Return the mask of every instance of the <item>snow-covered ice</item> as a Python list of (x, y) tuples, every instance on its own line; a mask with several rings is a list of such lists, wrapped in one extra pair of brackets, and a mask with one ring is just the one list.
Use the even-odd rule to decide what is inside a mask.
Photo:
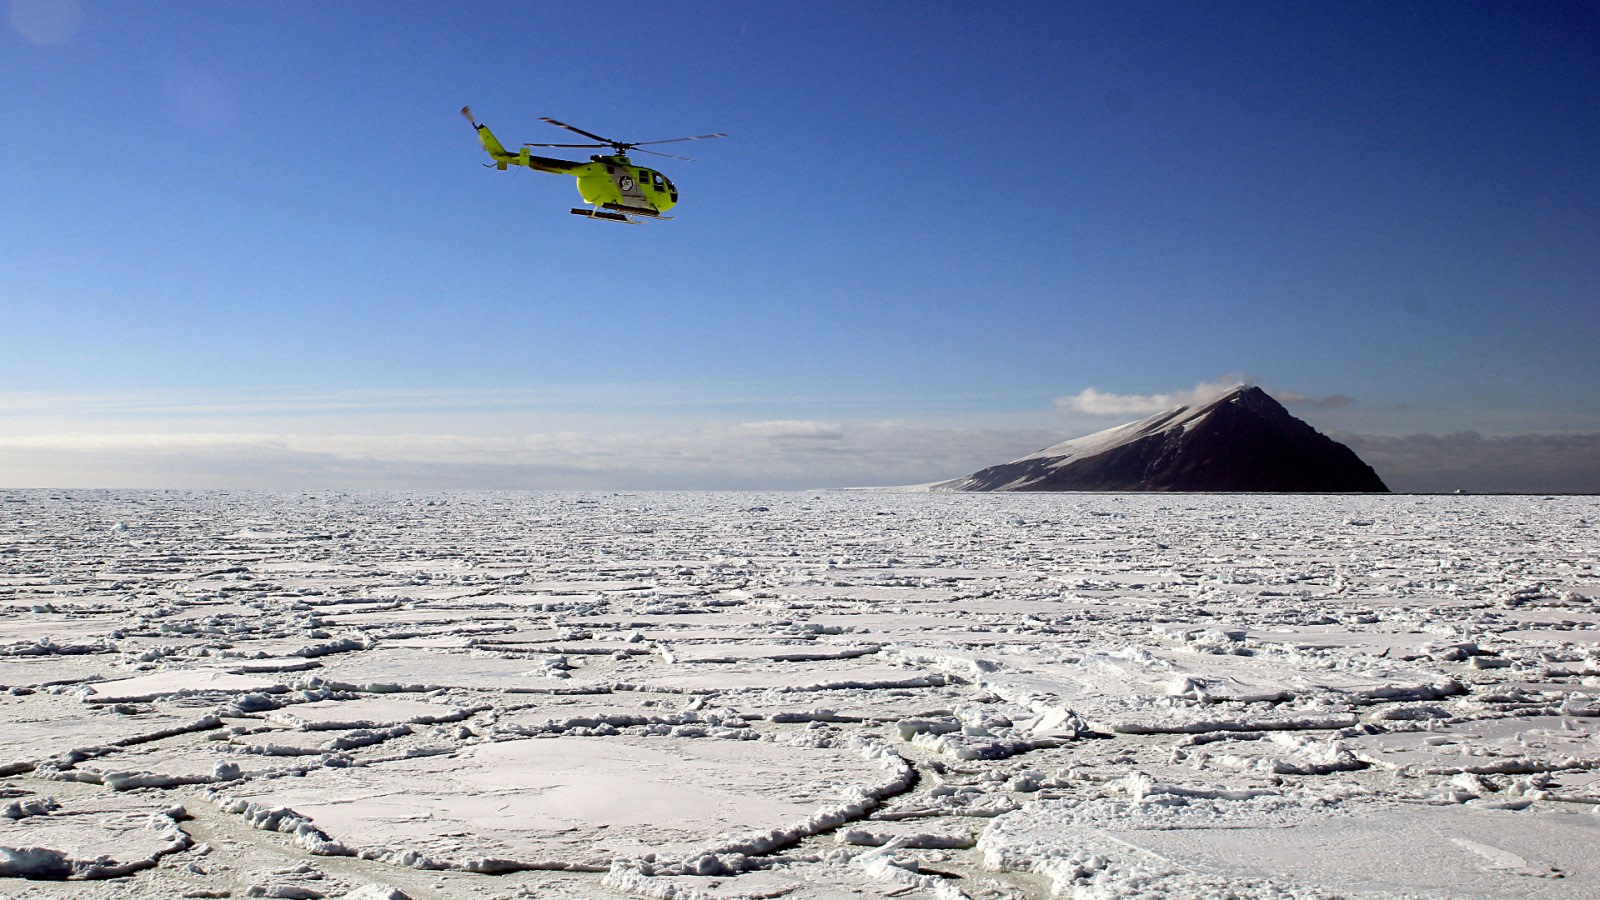
[(3, 491), (0, 507), (0, 895), (24, 897), (694, 897), (1595, 896), (1600, 883), (1600, 498), (1568, 497), (819, 493), (300, 494)]

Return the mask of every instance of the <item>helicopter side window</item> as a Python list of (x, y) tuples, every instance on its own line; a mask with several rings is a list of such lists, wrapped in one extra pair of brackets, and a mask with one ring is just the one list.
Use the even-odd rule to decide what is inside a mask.
[(653, 187), (658, 191), (662, 191), (665, 187), (663, 177), (659, 172), (651, 172)]

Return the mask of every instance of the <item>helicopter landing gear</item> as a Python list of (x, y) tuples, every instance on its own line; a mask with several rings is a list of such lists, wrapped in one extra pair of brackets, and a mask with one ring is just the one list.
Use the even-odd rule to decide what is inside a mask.
[(642, 224), (625, 215), (596, 208), (572, 208), (569, 213), (593, 219), (600, 219), (631, 224)]
[(640, 224), (640, 220), (633, 217), (640, 217), (665, 220), (673, 217), (660, 215), (655, 209), (628, 206), (609, 202), (590, 208), (570, 208), (572, 214), (591, 218), (635, 224)]

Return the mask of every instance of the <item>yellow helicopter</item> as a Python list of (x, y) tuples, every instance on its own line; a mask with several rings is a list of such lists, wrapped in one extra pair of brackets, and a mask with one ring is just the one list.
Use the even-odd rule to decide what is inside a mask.
[[(678, 191), (671, 181), (658, 171), (635, 165), (626, 154), (647, 144), (659, 144), (724, 137), (722, 133), (644, 142), (626, 142), (614, 141), (550, 118), (541, 120), (591, 139), (597, 143), (528, 143), (517, 153), (508, 152), (485, 125), (476, 122), (469, 107), (464, 106), (461, 112), (473, 125), (484, 148), (495, 162), (488, 165), (503, 171), (509, 166), (524, 166), (537, 171), (574, 175), (578, 189), (589, 208), (571, 208), (571, 213), (589, 218), (637, 224), (642, 218), (671, 219), (661, 214), (678, 203)], [(610, 155), (592, 155), (589, 161), (581, 162), (531, 155), (528, 147), (573, 148), (613, 148)], [(686, 161), (691, 159), (651, 150), (639, 151)]]

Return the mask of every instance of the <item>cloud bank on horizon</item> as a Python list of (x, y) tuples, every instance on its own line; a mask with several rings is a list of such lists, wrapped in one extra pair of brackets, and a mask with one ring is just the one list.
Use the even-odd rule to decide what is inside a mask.
[[(1054, 409), (1012, 418), (981, 417), (756, 419), (657, 410), (621, 416), (576, 415), (524, 398), (508, 406), (485, 396), (450, 394), (405, 399), (396, 395), (301, 396), (225, 402), (196, 397), (0, 396), (0, 487), (94, 488), (393, 489), (533, 489), (580, 490), (717, 489), (768, 490), (913, 484), (943, 480), (1015, 458), (1059, 442), (1179, 406), (1201, 404), (1252, 377), (1237, 373), (1168, 392), (1135, 395), (1090, 388), (1056, 399)], [(1397, 492), (1600, 492), (1600, 433), (1535, 434), (1390, 434), (1362, 431), (1362, 404), (1342, 395), (1323, 398), (1268, 387), (1268, 391), (1318, 428), (1352, 447)]]

